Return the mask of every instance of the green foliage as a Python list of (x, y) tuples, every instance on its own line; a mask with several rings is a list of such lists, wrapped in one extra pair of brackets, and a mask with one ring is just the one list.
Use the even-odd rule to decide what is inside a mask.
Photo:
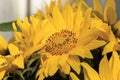
[[(0, 31), (5, 31), (3, 32), (8, 31), (13, 31), (12, 24), (12, 23), (16, 21), (10, 21), (12, 22), (1, 23), (0, 26)], [(19, 31), (18, 25), (17, 28)]]
[(12, 26), (12, 22), (15, 22), (13, 21), (11, 22), (3, 23), (0, 24), (0, 31), (13, 31)]

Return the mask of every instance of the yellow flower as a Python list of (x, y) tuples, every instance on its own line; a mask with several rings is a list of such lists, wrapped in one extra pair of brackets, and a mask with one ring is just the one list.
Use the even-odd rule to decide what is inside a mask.
[[(120, 43), (119, 38), (116, 37), (113, 32), (110, 26), (107, 26), (109, 25), (100, 21), (98, 20), (100, 19), (92, 18), (94, 19), (90, 19), (89, 23), (90, 22), (91, 25), (92, 23), (93, 27), (96, 23), (98, 26), (94, 26), (98, 29), (99, 32), (97, 33), (99, 36), (99, 38), (107, 42), (108, 43), (104, 46), (102, 54), (104, 55), (115, 50), (118, 51), (120, 51), (120, 46), (119, 41)], [(100, 25), (99, 26), (99, 24), (100, 24)]]
[(0, 55), (0, 79), (2, 80), (6, 73), (7, 72), (13, 73), (18, 69), (17, 66), (18, 65), (12, 64), (12, 61), (14, 61), (14, 58), (11, 56), (4, 56)]
[(89, 28), (95, 28), (99, 31), (95, 33), (100, 37), (98, 38), (107, 42), (107, 43), (104, 47), (104, 49), (102, 53), (102, 54), (106, 54), (115, 50), (120, 51), (119, 39), (117, 38), (116, 37), (113, 33), (113, 31), (112, 31), (110, 26), (106, 23), (102, 23), (104, 22), (100, 19), (95, 17), (91, 17), (92, 11), (91, 7), (90, 9), (89, 7), (86, 11), (86, 13), (84, 15), (85, 19), (84, 20), (85, 24), (84, 22), (84, 27), (87, 26), (89, 26)]
[(84, 62), (80, 64), (83, 66), (84, 70), (84, 74), (85, 80), (89, 80), (87, 79), (92, 80), (120, 80), (120, 60), (117, 52), (115, 51), (113, 51), (112, 56), (108, 62), (108, 60), (105, 54), (105, 56), (104, 56), (100, 63), (99, 68), (99, 73), (98, 73), (93, 69), (86, 63), (85, 64)]
[(19, 31), (17, 31), (15, 23), (13, 23), (13, 27), (15, 36), (15, 44), (17, 44), (17, 45), (20, 50), (21, 51), (22, 51), (25, 61), (36, 51), (40, 50), (45, 44), (45, 40), (44, 40), (51, 31), (49, 30), (51, 29), (46, 26), (47, 22), (47, 20), (45, 20), (41, 21), (41, 20), (34, 17), (30, 17), (30, 21), (29, 23), (28, 18), (25, 18), (23, 22), (22, 21), (21, 22), (19, 18), (17, 21), (18, 27), (20, 28), (21, 32)]
[[(103, 26), (104, 28), (101, 27), (101, 29), (102, 29), (100, 33), (100, 37), (108, 43), (104, 46), (104, 48), (102, 54), (104, 55), (115, 50), (118, 51), (120, 51), (120, 48), (119, 39), (117, 38), (116, 37), (113, 33), (110, 27), (111, 26), (106, 26), (108, 25), (104, 26), (106, 25)], [(102, 32), (102, 30), (103, 30), (103, 31)]]
[[(115, 4), (114, 0), (107, 0), (105, 7), (104, 14), (104, 18), (103, 15), (102, 7), (99, 0), (93, 0), (94, 6), (94, 11), (97, 16), (98, 17), (94, 17), (92, 16), (91, 18), (91, 15), (95, 15), (93, 14), (93, 10), (89, 8), (86, 10), (87, 16), (85, 17), (89, 19), (86, 19), (86, 22), (90, 22), (86, 25), (88, 25), (88, 24), (93, 26), (94, 28), (94, 26), (100, 31), (96, 33), (99, 35), (100, 39), (104, 40), (108, 43), (104, 46), (104, 49), (102, 53), (102, 54), (106, 54), (115, 50), (120, 51), (119, 39), (114, 34), (112, 29), (114, 28), (112, 27), (116, 20), (115, 16), (116, 16), (115, 5)], [(118, 23), (114, 26), (118, 29), (119, 29), (119, 27), (120, 23)], [(107, 20), (107, 23), (102, 23), (105, 22), (106, 22)], [(111, 10), (112, 10), (114, 11), (112, 12)], [(112, 9), (108, 9), (111, 8), (112, 8)], [(111, 17), (110, 15), (111, 13)], [(113, 13), (114, 15), (112, 15)], [(115, 19), (113, 19), (114, 17)], [(96, 25), (97, 23), (97, 27)]]
[(23, 56), (18, 49), (14, 44), (10, 43), (8, 46), (9, 52), (10, 50), (10, 55), (4, 56), (0, 55), (0, 80), (2, 80), (6, 73), (6, 72), (13, 73), (19, 68), (22, 69), (24, 68), (24, 61)]
[(15, 66), (19, 66), (18, 67), (23, 69), (24, 67), (24, 62), (23, 53), (21, 52), (20, 51), (17, 46), (13, 45), (15, 44), (10, 43), (8, 46), (9, 52), (10, 52), (10, 56), (14, 57), (14, 61), (13, 59), (12, 64), (17, 65)]
[[(103, 21), (108, 23), (108, 26), (109, 24), (111, 28), (110, 29), (108, 33), (107, 34), (104, 38), (105, 39), (105, 37), (108, 38), (108, 39), (106, 40), (110, 42), (106, 45), (105, 49), (107, 49), (103, 51), (103, 54), (110, 52), (114, 50), (116, 50), (120, 51), (119, 45), (120, 47), (119, 43), (119, 39), (118, 39), (120, 35), (120, 21), (116, 22), (117, 17), (116, 10), (115, 0), (107, 0), (106, 3), (104, 10), (103, 12), (103, 10), (99, 0), (93, 0), (94, 7), (94, 11), (97, 16), (102, 20), (103, 20)], [(101, 34), (104, 35), (106, 34)]]
[(80, 63), (79, 56), (83, 58), (93, 58), (91, 53), (90, 50), (97, 48), (104, 45), (105, 43), (104, 41), (100, 41), (96, 40), (98, 36), (96, 34), (97, 30), (93, 28), (89, 29), (89, 26), (84, 26), (84, 22), (85, 23), (83, 19), (84, 18), (82, 12), (80, 11), (78, 11), (74, 13), (72, 7), (68, 4), (66, 4), (64, 8), (63, 12), (60, 11), (58, 7), (54, 6), (52, 14), (52, 18), (49, 19), (48, 22), (47, 26), (51, 28), (52, 34), (50, 35), (49, 36), (46, 41), (46, 46), (40, 51), (41, 59), (41, 63), (39, 71), (37, 72), (37, 76), (39, 76), (39, 79), (37, 80), (43, 80), (45, 77), (52, 76), (59, 70), (65, 74), (70, 74), (71, 78), (74, 80), (78, 79), (75, 75), (75, 74), (70, 72), (71, 68), (78, 74), (80, 73)]

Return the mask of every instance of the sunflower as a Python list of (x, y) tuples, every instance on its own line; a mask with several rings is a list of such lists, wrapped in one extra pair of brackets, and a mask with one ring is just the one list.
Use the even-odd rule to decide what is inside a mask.
[(105, 41), (101, 41), (97, 40), (98, 36), (97, 34), (96, 36), (97, 31), (96, 28), (88, 27), (90, 26), (85, 26), (85, 19), (83, 16), (82, 12), (79, 10), (75, 12), (73, 12), (73, 10), (71, 6), (67, 3), (66, 3), (63, 11), (61, 12), (59, 8), (56, 6), (53, 7), (52, 16), (48, 21), (48, 25), (47, 23), (48, 28), (51, 28), (52, 34), (48, 36), (46, 40), (46, 44), (44, 48), (40, 50), (41, 59), (41, 63), (39, 71), (37, 73), (38, 80), (42, 80), (46, 77), (51, 76), (53, 76), (58, 70), (63, 73), (66, 74), (70, 75), (70, 77), (74, 80), (79, 80), (75, 75), (72, 71), (71, 73), (71, 68), (78, 74), (80, 74), (80, 62), (79, 57), (86, 58), (93, 58), (91, 53), (90, 50), (97, 48), (104, 45), (105, 43)]
[[(117, 39), (110, 28), (110, 31), (107, 33), (102, 33), (102, 37), (104, 34), (104, 38), (102, 38), (108, 42), (104, 47), (102, 54), (104, 55), (110, 52), (116, 51), (120, 51), (120, 46), (119, 42), (120, 42), (118, 37)], [(105, 39), (105, 37), (106, 37), (106, 38)]]
[(119, 42), (119, 38), (114, 35), (113, 30), (112, 30), (110, 25), (108, 23), (104, 23), (100, 18), (94, 17), (93, 18), (93, 13), (91, 8), (88, 8), (84, 13), (84, 18), (85, 16), (84, 23), (85, 21), (84, 26), (84, 27), (87, 26), (89, 26), (89, 28), (95, 28), (99, 31), (95, 34), (99, 35), (99, 39), (102, 40), (106, 41), (108, 43), (104, 46), (103, 51), (102, 53), (103, 55), (113, 51), (116, 50), (116, 51), (120, 51), (120, 47), (119, 49), (120, 45)]
[(0, 55), (0, 80), (2, 80), (3, 79), (6, 74), (7, 76), (7, 73), (14, 73), (19, 69), (23, 69), (24, 67), (24, 60), (22, 56), (22, 55), (19, 50), (14, 44), (10, 43), (8, 46), (8, 48), (10, 52), (10, 54), (5, 56)]
[(106, 55), (104, 56), (99, 65), (99, 73), (98, 73), (93, 69), (86, 63), (81, 63), (82, 67), (83, 65), (84, 71), (84, 76), (85, 80), (89, 80), (87, 79), (94, 80), (120, 80), (120, 60), (117, 52), (115, 51), (113, 51), (112, 55), (109, 61), (108, 60)]
[(44, 40), (47, 36), (48, 33), (49, 35), (51, 31), (49, 31), (51, 30), (47, 28), (46, 23), (47, 25), (47, 21), (46, 19), (43, 21), (42, 21), (39, 19), (31, 16), (30, 18), (30, 22), (29, 23), (28, 18), (25, 18), (22, 22), (19, 18), (17, 21), (18, 26), (20, 29), (20, 31), (17, 30), (15, 23), (13, 23), (13, 26), (15, 38), (16, 41), (13, 43), (17, 45), (19, 49), (23, 54), (25, 61), (35, 52), (41, 49), (45, 44), (45, 40)]
[(116, 51), (120, 51), (120, 46), (119, 42), (120, 42), (118, 37), (115, 36), (112, 29), (111, 28), (107, 23), (103, 23), (101, 19), (97, 18), (91, 18), (88, 16), (86, 17), (90, 18), (85, 21), (89, 23), (86, 25), (91, 25), (91, 27), (93, 27), (97, 28), (98, 32), (97, 33), (95, 33), (99, 35), (99, 39), (106, 41), (108, 43), (104, 46), (103, 51), (102, 53), (103, 55), (113, 51), (116, 50)]
[(102, 54), (104, 54), (114, 51), (114, 50), (119, 51), (120, 51), (119, 36), (120, 28), (119, 30), (120, 25), (120, 21), (116, 22), (117, 16), (116, 12), (116, 8), (115, 1), (113, 0), (107, 0), (104, 8), (104, 10), (103, 12), (102, 6), (103, 5), (101, 5), (99, 0), (93, 0), (94, 8), (93, 12), (94, 12), (96, 16), (104, 22), (108, 24), (108, 27), (106, 29), (107, 31), (106, 32), (102, 32), (101, 35), (104, 40), (108, 42), (109, 43), (105, 45), (107, 46), (105, 46), (103, 51)]

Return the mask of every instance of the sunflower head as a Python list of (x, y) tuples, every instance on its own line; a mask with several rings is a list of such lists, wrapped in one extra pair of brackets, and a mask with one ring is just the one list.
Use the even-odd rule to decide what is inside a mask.
[[(37, 76), (39, 80), (43, 80), (45, 78), (50, 76), (50, 77), (54, 75), (58, 72), (68, 75), (73, 79), (78, 79), (76, 75), (73, 73), (76, 72), (79, 76), (80, 72), (80, 61), (79, 57), (84, 58), (93, 58), (91, 53), (90, 50), (95, 49), (105, 44), (105, 41), (101, 41), (97, 40), (98, 36), (95, 32), (97, 32), (98, 31), (97, 26), (100, 26), (103, 24), (101, 20), (96, 20), (96, 22), (98, 21), (99, 25), (97, 23), (95, 24), (91, 21), (89, 20), (93, 20), (90, 15), (90, 9), (85, 7), (85, 3), (82, 1), (81, 0), (81, 5), (78, 7), (82, 8), (74, 11), (74, 9), (68, 2), (66, 3), (64, 8), (61, 10), (55, 5), (52, 10), (52, 17), (50, 18), (46, 18), (48, 19), (47, 23), (48, 29), (51, 28), (50, 33), (46, 38), (45, 45), (40, 51), (41, 58), (41, 63), (40, 68), (37, 74)], [(80, 7), (84, 7), (86, 9), (84, 10), (80, 10), (83, 8)], [(84, 15), (82, 14), (85, 13)], [(73, 72), (72, 70), (73, 68)], [(87, 23), (89, 24), (86, 24)]]
[(53, 55), (63, 55), (61, 54), (69, 52), (69, 50), (70, 50), (76, 46), (77, 42), (77, 38), (75, 38), (75, 33), (74, 33), (71, 31), (65, 30), (60, 31), (62, 32), (57, 32), (51, 35), (46, 42), (46, 52), (48, 52), (52, 54)]

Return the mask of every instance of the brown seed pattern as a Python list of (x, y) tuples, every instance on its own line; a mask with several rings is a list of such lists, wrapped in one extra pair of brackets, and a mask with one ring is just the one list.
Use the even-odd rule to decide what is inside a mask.
[(62, 32), (57, 32), (51, 35), (46, 42), (47, 44), (45, 48), (45, 50), (53, 55), (60, 55), (64, 53), (66, 53), (70, 50), (76, 46), (77, 42), (77, 38), (75, 38), (75, 33), (74, 33), (71, 31), (65, 30), (60, 31)]

